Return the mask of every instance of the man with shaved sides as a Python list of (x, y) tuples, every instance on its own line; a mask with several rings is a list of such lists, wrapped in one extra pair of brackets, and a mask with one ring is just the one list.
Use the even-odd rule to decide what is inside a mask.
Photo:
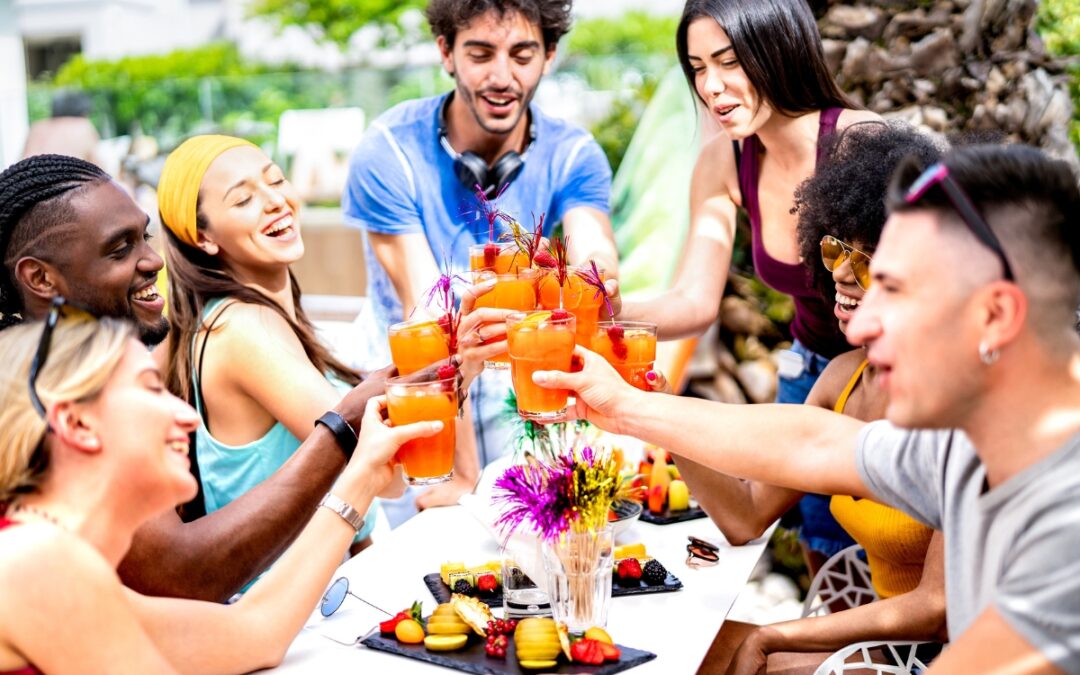
[[(5, 267), (0, 279), (0, 329), (47, 316), (54, 297), (60, 296), (98, 315), (130, 319), (137, 327), (142, 340), (150, 346), (163, 340), (170, 330), (154, 283), (164, 263), (148, 244), (148, 217), (122, 189), (99, 167), (78, 158), (45, 154), (26, 158), (0, 173), (0, 255)], [(319, 424), (287, 463), (270, 477), (223, 509), (186, 523), (172, 510), (140, 528), (119, 571), (124, 583), (142, 593), (225, 601), (275, 560), (302, 529), (346, 462), (346, 452), (330, 429)], [(385, 371), (367, 378), (333, 409), (358, 430), (367, 399), (384, 391)]]

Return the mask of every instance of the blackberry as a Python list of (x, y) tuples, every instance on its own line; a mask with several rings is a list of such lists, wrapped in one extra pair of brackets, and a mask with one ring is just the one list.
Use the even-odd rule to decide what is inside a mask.
[(453, 592), (467, 596), (472, 594), (472, 585), (465, 579), (459, 579), (454, 583)]
[(642, 580), (650, 586), (654, 586), (663, 584), (667, 577), (668, 573), (661, 563), (654, 559), (647, 562), (642, 570)]

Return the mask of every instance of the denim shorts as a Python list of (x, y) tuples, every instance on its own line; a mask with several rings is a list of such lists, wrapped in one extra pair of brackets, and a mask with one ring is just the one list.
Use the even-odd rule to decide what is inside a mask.
[[(826, 495), (808, 494), (800, 500), (798, 507), (801, 522), (799, 538), (809, 549), (819, 551), (825, 555), (830, 556), (855, 543), (832, 516), (829, 507), (830, 497)], [(776, 403), (804, 403), (810, 391), (827, 365), (830, 359), (813, 352), (796, 340), (786, 355), (782, 353)], [(791, 523), (785, 519), (785, 524)]]

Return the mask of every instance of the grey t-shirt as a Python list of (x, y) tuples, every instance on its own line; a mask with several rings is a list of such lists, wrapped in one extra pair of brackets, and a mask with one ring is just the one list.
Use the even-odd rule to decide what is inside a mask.
[(1055, 453), (990, 490), (986, 490), (985, 470), (966, 434), (958, 431), (915, 431), (899, 429), (884, 421), (868, 424), (859, 436), (857, 462), (861, 477), (880, 500), (945, 533), (947, 624), (951, 639), (959, 638), (987, 608), (993, 606), (1011, 627), (1052, 662), (1067, 672), (1080, 673), (1080, 435), (1074, 436)]

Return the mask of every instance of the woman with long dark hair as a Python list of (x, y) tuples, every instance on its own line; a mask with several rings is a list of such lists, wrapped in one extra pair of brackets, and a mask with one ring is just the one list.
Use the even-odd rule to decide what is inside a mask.
[[(679, 60), (691, 88), (705, 111), (724, 130), (702, 148), (691, 182), (691, 225), (679, 274), (672, 289), (652, 299), (622, 304), (620, 318), (657, 322), (662, 339), (699, 334), (716, 320), (731, 260), (738, 208), (745, 209), (751, 225), (753, 258), (757, 274), (766, 284), (793, 297), (796, 309), (791, 328), (795, 342), (781, 364), (777, 402), (802, 403), (830, 358), (850, 349), (832, 316), (832, 305), (824, 301), (813, 286), (800, 259), (793, 208), (795, 187), (814, 173), (823, 139), (855, 122), (879, 118), (861, 108), (842, 93), (828, 72), (816, 23), (805, 0), (687, 0), (675, 37)], [(814, 497), (805, 504), (803, 538), (808, 548), (821, 554), (810, 557), (812, 565), (852, 543), (828, 515), (827, 499)]]

